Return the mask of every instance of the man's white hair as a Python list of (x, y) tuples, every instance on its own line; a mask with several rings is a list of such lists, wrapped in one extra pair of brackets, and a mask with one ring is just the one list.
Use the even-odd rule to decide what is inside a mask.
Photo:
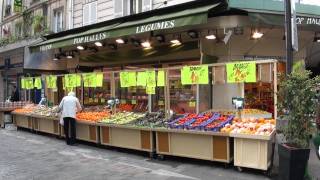
[(74, 92), (70, 92), (69, 91), (68, 96), (71, 96), (76, 97), (76, 94)]

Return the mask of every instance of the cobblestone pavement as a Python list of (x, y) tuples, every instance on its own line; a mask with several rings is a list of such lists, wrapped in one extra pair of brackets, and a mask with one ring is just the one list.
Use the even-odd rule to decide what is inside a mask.
[(53, 179), (64, 180), (98, 180), (102, 179), (111, 180), (142, 180), (146, 179), (159, 180), (177, 180), (181, 179), (200, 180), (244, 180), (269, 179), (260, 171), (246, 170), (239, 172), (232, 166), (225, 168), (223, 164), (204, 161), (198, 161), (181, 158), (170, 158), (163, 161), (157, 160), (150, 160), (146, 154), (145, 155), (136, 152), (118, 151), (114, 149), (99, 148), (82, 144), (75, 146), (69, 146), (65, 145), (64, 141), (53, 137), (33, 134), (29, 132), (8, 130), (0, 129), (0, 180), (23, 180), (27, 179), (38, 180), (49, 180)]

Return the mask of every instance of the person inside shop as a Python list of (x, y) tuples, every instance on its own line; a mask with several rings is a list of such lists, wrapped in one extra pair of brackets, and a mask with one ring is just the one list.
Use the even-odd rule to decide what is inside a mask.
[(19, 94), (18, 90), (16, 86), (13, 86), (13, 91), (12, 92), (11, 99), (9, 99), (13, 102), (16, 102), (20, 100), (19, 95)]
[[(66, 141), (67, 145), (75, 145), (76, 143), (76, 113), (81, 111), (82, 109), (79, 100), (74, 92), (70, 92), (68, 95), (63, 98), (59, 106), (60, 111), (62, 112), (61, 115), (62, 120), (63, 118), (63, 123)], [(70, 131), (69, 133), (69, 129), (70, 127)]]

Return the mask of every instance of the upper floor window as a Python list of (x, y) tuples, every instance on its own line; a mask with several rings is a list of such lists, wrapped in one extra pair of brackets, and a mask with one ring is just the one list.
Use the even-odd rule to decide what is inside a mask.
[(12, 7), (12, 1), (10, 0), (6, 0), (5, 11), (5, 16), (11, 15)]
[(56, 33), (62, 31), (63, 31), (63, 10), (62, 8), (60, 9), (54, 10), (53, 19), (53, 27), (52, 25), (53, 29), (52, 30)]
[(93, 2), (92, 2), (84, 5), (83, 8), (83, 25), (89, 25), (97, 22), (97, 1)]
[(151, 10), (152, 4), (152, 0), (114, 0), (114, 16), (116, 17), (120, 17), (135, 14)]

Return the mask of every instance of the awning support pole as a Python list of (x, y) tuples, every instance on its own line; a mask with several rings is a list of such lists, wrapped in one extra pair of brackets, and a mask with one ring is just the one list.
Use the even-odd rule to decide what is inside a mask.
[[(292, 22), (291, 20), (292, 16), (291, 11), (291, 0), (286, 0), (284, 1), (285, 5), (285, 22), (286, 40), (286, 61), (287, 59), (286, 68), (286, 73), (287, 75), (291, 73), (292, 72), (293, 56), (292, 39)], [(292, 2), (295, 3), (295, 1)]]

